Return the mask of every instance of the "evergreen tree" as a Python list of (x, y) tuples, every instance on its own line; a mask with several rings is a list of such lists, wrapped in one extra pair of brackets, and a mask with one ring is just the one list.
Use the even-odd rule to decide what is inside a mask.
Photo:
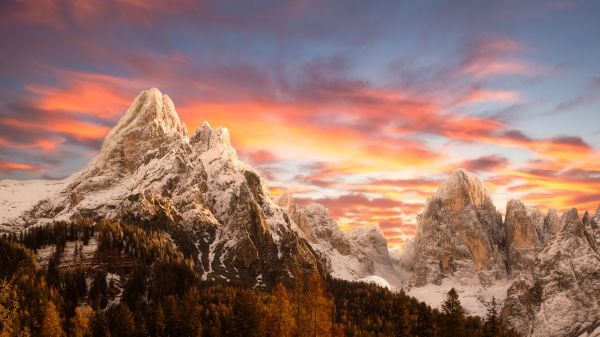
[(26, 329), (21, 329), (18, 313), (19, 309), (19, 304), (17, 294), (13, 286), (12, 286), (7, 282), (1, 279), (0, 284), (0, 337), (24, 336), (28, 336), (30, 332)]
[(457, 291), (453, 288), (447, 293), (447, 297), (442, 306), (442, 311), (443, 315), (442, 324), (442, 335), (445, 336), (460, 337), (465, 335), (465, 316), (464, 311), (461, 305)]
[(107, 311), (107, 316), (110, 333), (112, 337), (126, 337), (135, 335), (135, 323), (133, 319), (133, 315), (127, 305), (122, 303), (118, 304), (110, 307)]
[(488, 307), (486, 315), (486, 319), (484, 324), (483, 335), (485, 337), (498, 337), (502, 335), (501, 326), (498, 316), (496, 306), (497, 306), (494, 296), (491, 301), (487, 305)]
[(92, 317), (91, 323), (92, 337), (111, 337), (107, 318), (103, 310), (98, 310)]
[(411, 325), (409, 309), (409, 299), (406, 295), (403, 289), (401, 289), (400, 296), (400, 304), (398, 308), (400, 317), (398, 324), (399, 324), (399, 328), (397, 334), (400, 337), (407, 337), (411, 335)]

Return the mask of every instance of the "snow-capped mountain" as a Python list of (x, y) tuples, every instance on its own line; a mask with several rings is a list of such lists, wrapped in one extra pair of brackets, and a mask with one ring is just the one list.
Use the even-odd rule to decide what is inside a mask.
[[(12, 208), (3, 216), (4, 230), (14, 231), (33, 225), (79, 217), (118, 219), (160, 225), (168, 231), (178, 245), (195, 257), (197, 270), (207, 279), (223, 279), (251, 284), (272, 283), (279, 279), (288, 277), (300, 269), (317, 270), (318, 263), (310, 246), (293, 231), (290, 222), (282, 209), (271, 201), (265, 183), (252, 168), (238, 160), (236, 152), (231, 146), (227, 129), (221, 128), (212, 129), (205, 121), (189, 139), (186, 127), (180, 120), (171, 99), (156, 89), (150, 89), (139, 94), (125, 114), (107, 136), (98, 155), (87, 164), (84, 169), (59, 182), (39, 181), (28, 183), (2, 181), (2, 204)], [(40, 193), (39, 188), (47, 193)]]
[(388, 250), (387, 242), (378, 226), (342, 231), (324, 206), (316, 204), (299, 207), (291, 193), (285, 193), (273, 202), (265, 182), (254, 169), (239, 160), (226, 128), (213, 128), (205, 121), (189, 138), (170, 98), (154, 88), (141, 93), (107, 136), (98, 155), (80, 171), (63, 180), (0, 181), (0, 232), (12, 232), (57, 221), (81, 218), (122, 220), (143, 226), (153, 226), (165, 232), (175, 245), (193, 259), (196, 271), (206, 280), (233, 282), (254, 286), (270, 286), (281, 280), (289, 280), (298, 273), (320, 270), (342, 279), (372, 282), (394, 289), (405, 288), (409, 294), (437, 307), (452, 286), (458, 290), (462, 304), (470, 314), (484, 315), (487, 301), (494, 297), (502, 304), (502, 320), (525, 336), (578, 336), (600, 327), (600, 207), (593, 216), (586, 212), (581, 219), (574, 208), (561, 216), (552, 208), (545, 214), (514, 199), (508, 202), (504, 221), (494, 205), (485, 184), (474, 174), (461, 169), (452, 173), (427, 202), (417, 221), (417, 234), (400, 258)]
[(508, 325), (525, 336), (579, 336), (600, 326), (600, 257), (597, 243), (600, 208), (592, 218), (588, 215), (580, 219), (575, 209), (568, 210), (560, 219), (557, 211), (552, 209), (544, 216), (539, 210), (525, 206), (520, 200), (509, 200), (504, 221), (493, 205), (488, 191), (477, 175), (458, 169), (442, 184), (432, 198), (427, 201), (424, 211), (418, 218), (418, 233), (405, 252), (404, 261), (411, 273), (408, 289), (410, 294), (434, 306), (438, 306), (446, 293), (452, 286), (459, 291), (463, 306), (471, 313), (481, 315), (485, 313), (487, 301), (494, 297), (503, 304), (502, 317)]
[(286, 191), (278, 198), (277, 203), (286, 210), (298, 231), (310, 244), (322, 261), (326, 269), (332, 276), (347, 280), (361, 280), (367, 282), (374, 282), (383, 286), (396, 289), (401, 288), (404, 273), (397, 259), (393, 259), (389, 250), (386, 239), (377, 225), (367, 228), (356, 228), (348, 232), (343, 232), (324, 206), (314, 203), (301, 207), (295, 203), (292, 193)]

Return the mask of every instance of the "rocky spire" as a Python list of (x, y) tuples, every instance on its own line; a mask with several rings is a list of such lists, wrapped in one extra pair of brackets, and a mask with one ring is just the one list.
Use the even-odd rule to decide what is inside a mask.
[(414, 241), (413, 263), (411, 267), (414, 271), (411, 280), (412, 285), (418, 286), (430, 283), (440, 284), (443, 278), (455, 276), (459, 278), (479, 280), (486, 285), (506, 276), (504, 263), (499, 247), (504, 240), (505, 232), (500, 214), (496, 210), (491, 200), (490, 194), (481, 180), (474, 174), (460, 169), (453, 172), (426, 204), (423, 212), (417, 220), (417, 234)]
[(544, 220), (544, 241), (548, 241), (559, 231), (561, 223), (561, 219), (556, 208), (550, 208)]
[(237, 160), (238, 158), (235, 150), (231, 144), (229, 132), (227, 128), (219, 127), (213, 129), (207, 121), (204, 121), (195, 131), (191, 138), (190, 143), (199, 153), (209, 152), (207, 151), (213, 152), (215, 156), (223, 157), (225, 159), (230, 159)]
[(100, 154), (92, 164), (94, 169), (120, 169), (126, 172), (133, 172), (141, 165), (154, 158), (161, 157), (172, 149), (188, 143), (187, 130), (185, 126), (180, 120), (173, 103), (167, 95), (163, 95), (158, 89), (153, 88), (141, 92), (133, 102), (122, 118), (118, 121), (117, 125), (110, 130), (103, 143)]
[(507, 204), (506, 211), (505, 225), (506, 231), (507, 267), (509, 275), (518, 274), (524, 271), (532, 274), (535, 263), (535, 253), (543, 248), (542, 229), (544, 224), (542, 214), (536, 209), (527, 208), (520, 200), (511, 199)]
[(592, 220), (590, 216), (588, 211), (586, 210), (583, 217), (582, 218), (582, 223), (584, 227), (584, 233), (591, 247), (592, 247), (594, 251), (598, 251), (598, 244), (596, 241), (596, 235), (595, 230), (592, 225)]
[(527, 333), (534, 337), (549, 336), (579, 336), (597, 325), (600, 308), (598, 297), (600, 290), (600, 281), (597, 276), (600, 272), (600, 257), (597, 252), (590, 244), (586, 235), (584, 225), (575, 208), (571, 208), (562, 215), (560, 229), (537, 255), (534, 276), (535, 282), (528, 285), (513, 284), (508, 292), (508, 302), (514, 304), (522, 303), (522, 308), (529, 308), (527, 314), (515, 310), (510, 314), (509, 324), (514, 320), (520, 323), (514, 326), (522, 333)]
[(580, 238), (584, 238), (585, 236), (584, 226), (578, 215), (577, 208), (571, 208), (564, 213), (561, 218), (561, 224), (560, 233), (565, 236), (576, 236)]
[(309, 242), (313, 243), (318, 242), (313, 234), (313, 230), (312, 226), (308, 221), (308, 219), (304, 212), (304, 210), (296, 204), (293, 193), (289, 190), (285, 190), (275, 201), (288, 215), (293, 224), (295, 224), (297, 228), (301, 233)]
[(463, 209), (465, 207), (469, 205), (479, 206), (491, 203), (491, 199), (490, 194), (482, 180), (476, 175), (463, 169), (457, 169), (441, 184), (434, 196), (436, 198), (442, 201), (446, 207), (455, 210)]

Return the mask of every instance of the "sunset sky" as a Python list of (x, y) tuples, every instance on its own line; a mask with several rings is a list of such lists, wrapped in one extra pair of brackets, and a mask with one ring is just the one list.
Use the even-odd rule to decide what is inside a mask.
[(496, 206), (502, 211), (508, 199), (518, 198), (544, 209), (551, 207), (595, 210), (600, 204), (600, 1), (263, 1), (174, 1), (170, 2), (134, 0), (108, 1), (0, 1), (0, 179), (62, 178), (78, 170), (98, 152), (104, 137), (140, 91), (155, 86), (172, 98), (190, 133), (203, 121), (228, 128), (239, 156), (259, 170), (268, 182), (274, 196), (289, 188), (303, 204), (312, 200), (326, 205), (344, 229), (378, 223), (396, 249), (415, 233), (415, 217), (441, 181), (458, 166), (480, 174), (493, 192)]

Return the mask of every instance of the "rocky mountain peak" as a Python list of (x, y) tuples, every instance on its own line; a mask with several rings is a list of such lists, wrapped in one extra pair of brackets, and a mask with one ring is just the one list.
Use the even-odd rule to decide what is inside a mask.
[(556, 208), (550, 208), (544, 220), (544, 237), (546, 241), (548, 240), (559, 231), (561, 222), (560, 217)]
[(229, 159), (238, 160), (237, 153), (231, 144), (229, 132), (227, 128), (219, 127), (213, 129), (207, 121), (205, 121), (198, 127), (190, 139), (190, 143), (199, 153), (212, 152), (214, 159), (220, 157), (224, 159)]
[(544, 219), (540, 211), (534, 208), (528, 208), (519, 200), (513, 199), (507, 202), (505, 223), (506, 233), (506, 247), (507, 267), (509, 275), (522, 274), (523, 271), (532, 273), (535, 263), (535, 253), (543, 248), (543, 233)]
[(163, 95), (158, 89), (154, 88), (140, 92), (124, 115), (106, 136), (99, 155), (89, 166), (89, 170), (99, 170), (108, 169), (133, 172), (140, 166), (155, 158), (162, 157), (167, 153), (188, 143), (187, 130), (185, 124), (181, 122), (172, 101), (167, 95)]
[(490, 193), (481, 179), (475, 174), (462, 169), (457, 169), (441, 184), (434, 196), (434, 198), (440, 199), (446, 206), (455, 210), (461, 209), (468, 205), (481, 206), (481, 205), (491, 203)]
[(592, 217), (592, 222), (595, 222), (596, 224), (600, 224), (600, 207), (598, 207), (595, 213)]
[(387, 240), (384, 235), (379, 226), (380, 225), (375, 225), (368, 227), (363, 227), (353, 228), (350, 234), (351, 238), (361, 246), (364, 247), (371, 247), (381, 253), (387, 254), (388, 245), (387, 244)]
[(417, 219), (417, 231), (413, 247), (411, 268), (413, 272), (410, 285), (419, 286), (426, 284), (440, 284), (444, 278), (453, 277), (474, 280), (480, 280), (482, 284), (489, 284), (500, 278), (505, 277), (505, 268), (499, 247), (504, 240), (505, 232), (501, 217), (491, 200), (490, 194), (479, 176), (458, 168), (440, 186), (437, 191), (427, 203), (423, 212)]
[(576, 208), (571, 208), (564, 213), (561, 218), (561, 223), (560, 234), (568, 236), (576, 236), (580, 238), (585, 238), (585, 229), (583, 224), (581, 220), (578, 215), (578, 212)]
[(182, 123), (175, 109), (174, 104), (168, 95), (163, 95), (156, 87), (151, 89), (142, 91), (135, 99), (124, 115), (110, 132), (106, 138), (107, 142), (119, 140), (132, 132), (147, 138), (153, 138), (160, 137), (164, 134), (183, 139), (187, 139), (187, 130), (184, 123)]
[(289, 209), (291, 207), (295, 207), (296, 205), (294, 196), (292, 192), (287, 190), (286, 190), (277, 198), (276, 202), (277, 204), (285, 209)]

